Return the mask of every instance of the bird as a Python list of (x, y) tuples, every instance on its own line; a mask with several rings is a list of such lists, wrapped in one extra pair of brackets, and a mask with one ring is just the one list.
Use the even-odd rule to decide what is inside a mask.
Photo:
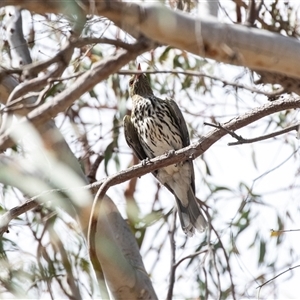
[[(125, 138), (127, 143), (138, 158), (142, 161), (175, 151), (190, 145), (190, 140), (187, 126), (182, 113), (175, 101), (171, 99), (161, 99), (155, 96), (146, 75), (141, 70), (138, 64), (138, 68), (141, 72), (132, 76), (129, 81), (129, 94), (132, 100), (132, 106), (131, 115), (125, 115), (123, 121)], [(195, 196), (195, 179), (193, 161), (190, 159), (185, 161), (156, 170), (152, 173), (160, 183), (168, 189), (175, 197), (180, 222), (183, 232), (189, 237), (194, 235), (195, 229), (199, 232), (203, 232), (207, 226), (207, 222), (202, 213)]]

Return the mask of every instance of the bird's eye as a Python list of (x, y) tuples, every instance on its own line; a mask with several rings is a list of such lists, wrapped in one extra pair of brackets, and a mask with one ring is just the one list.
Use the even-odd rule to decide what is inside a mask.
[(130, 79), (129, 84), (131, 87), (134, 81), (134, 79)]

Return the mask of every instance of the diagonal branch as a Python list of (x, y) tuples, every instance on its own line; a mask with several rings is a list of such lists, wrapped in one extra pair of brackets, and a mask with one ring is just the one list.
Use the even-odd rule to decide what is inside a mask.
[(299, 128), (300, 124), (299, 122), (298, 124), (292, 125), (285, 128), (281, 130), (268, 134), (254, 138), (250, 139), (247, 139), (240, 136), (239, 137), (237, 142), (233, 142), (227, 144), (230, 146), (237, 145), (248, 143), (253, 143), (255, 142), (264, 140), (278, 136), (295, 130), (295, 131), (299, 132)]
[(160, 168), (192, 158), (194, 159), (202, 154), (212, 146), (217, 141), (228, 133), (228, 131), (236, 130), (245, 126), (273, 113), (287, 109), (300, 107), (300, 98), (294, 99), (292, 98), (288, 100), (279, 100), (268, 103), (245, 114), (235, 118), (226, 123), (222, 124), (222, 128), (218, 128), (209, 132), (200, 141), (180, 150), (174, 152), (173, 155), (169, 153), (143, 162), (128, 169), (108, 177), (99, 188), (95, 197), (90, 217), (88, 234), (89, 248), (92, 257), (96, 251), (96, 237), (98, 217), (101, 212), (101, 205), (108, 189), (112, 186), (123, 182), (135, 177), (139, 177), (147, 173), (152, 172)]
[[(32, 111), (25, 117), (24, 117), (19, 121), (18, 126), (25, 122), (30, 121), (34, 126), (38, 126), (48, 120), (56, 116), (60, 112), (65, 110), (84, 93), (92, 89), (96, 84), (105, 79), (110, 75), (118, 71), (119, 69), (130, 61), (134, 59), (139, 55), (144, 52), (151, 49), (152, 45), (148, 40), (143, 39), (135, 44), (135, 49), (130, 51), (124, 50), (119, 50), (115, 55), (102, 60), (95, 64), (93, 69), (84, 73), (69, 87), (56, 96), (50, 101), (45, 103)], [(14, 127), (6, 130), (0, 137), (0, 152), (13, 145), (13, 143), (9, 136), (16, 127)]]
[[(121, 171), (106, 178), (97, 193), (95, 199), (103, 197), (111, 186), (122, 183), (134, 177), (139, 177), (163, 167), (183, 161), (190, 158), (194, 159), (201, 155), (211, 147), (216, 142), (228, 133), (228, 131), (236, 130), (246, 126), (264, 117), (274, 113), (288, 109), (296, 108), (300, 108), (300, 98), (294, 99), (293, 98), (288, 100), (279, 100), (267, 103), (260, 107), (254, 109), (223, 124), (222, 126), (215, 129), (203, 136), (201, 140), (177, 151), (153, 158), (154, 159), (147, 160), (126, 170)], [(97, 215), (96, 202), (99, 200), (94, 200), (94, 215)], [(93, 218), (93, 212), (90, 217)]]
[[(159, 156), (133, 166), (110, 176), (102, 180), (80, 188), (90, 188), (93, 190), (100, 186), (98, 193), (100, 200), (105, 194), (109, 187), (122, 183), (135, 177), (139, 177), (163, 167), (183, 161), (191, 157), (195, 158), (201, 155), (211, 147), (216, 142), (224, 136), (231, 130), (237, 130), (258, 120), (266, 116), (286, 109), (299, 108), (300, 106), (300, 98), (282, 101), (284, 100), (279, 100), (272, 102), (270, 102), (245, 114), (233, 119), (219, 127), (207, 133), (201, 140), (175, 152), (172, 156), (168, 153), (165, 155)], [(96, 209), (96, 204), (98, 201), (94, 200), (94, 216)], [(23, 210), (18, 210), (17, 217), (21, 214)], [(49, 192), (59, 191), (58, 188)], [(36, 206), (33, 202), (32, 207)], [(92, 213), (90, 217), (94, 217)], [(90, 219), (90, 227), (92, 221)], [(65, 191), (63, 188), (61, 191)]]

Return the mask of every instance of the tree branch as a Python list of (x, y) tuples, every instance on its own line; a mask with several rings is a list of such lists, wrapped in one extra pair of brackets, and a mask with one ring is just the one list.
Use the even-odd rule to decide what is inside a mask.
[[(172, 156), (168, 153), (165, 155), (159, 156), (133, 166), (125, 170), (119, 172), (102, 180), (81, 188), (91, 188), (95, 190), (97, 186), (101, 186), (97, 193), (102, 197), (110, 186), (116, 185), (136, 177), (140, 177), (157, 169), (186, 160), (191, 157), (195, 158), (201, 155), (211, 147), (216, 142), (231, 130), (236, 130), (252, 123), (270, 114), (287, 109), (296, 108), (300, 108), (300, 98), (295, 99), (285, 100), (279, 100), (272, 102), (266, 104), (234, 119), (219, 126), (205, 135), (199, 142), (194, 143), (187, 147), (176, 151)], [(95, 215), (97, 201), (94, 199), (94, 212), (91, 216)], [(64, 191), (64, 189), (60, 190), (55, 189), (47, 192), (58, 191)], [(91, 219), (90, 221), (90, 227), (91, 225)], [(15, 216), (21, 215), (19, 214)]]
[[(23, 76), (21, 77), (27, 78), (36, 77), (38, 73), (42, 72), (44, 70), (55, 63), (68, 62), (69, 52), (73, 52), (73, 48), (80, 48), (88, 44), (108, 44), (113, 45), (119, 48), (122, 48), (126, 50), (131, 51), (135, 49), (135, 45), (133, 44), (126, 43), (120, 40), (116, 40), (107, 38), (80, 38), (76, 39), (72, 37), (67, 44), (56, 54), (51, 58), (43, 62), (33, 63), (28, 64), (21, 68), (17, 68), (11, 69), (2, 68), (0, 72), (0, 80), (6, 76), (12, 74), (18, 74)], [(17, 97), (21, 96), (18, 93)]]
[[(91, 70), (86, 72), (81, 76), (69, 87), (56, 96), (50, 101), (43, 104), (32, 111), (25, 117), (21, 119), (17, 125), (20, 125), (25, 122), (31, 122), (34, 126), (38, 126), (54, 117), (60, 112), (66, 109), (83, 94), (93, 88), (96, 84), (105, 79), (111, 74), (115, 73), (123, 66), (140, 54), (148, 50), (152, 47), (148, 41), (143, 40), (135, 43), (135, 50), (130, 51), (122, 50), (118, 51), (115, 55), (102, 60), (94, 64), (94, 68)], [(0, 151), (2, 151), (13, 145), (13, 144), (9, 137), (11, 132), (16, 129), (16, 126), (6, 130), (0, 137)]]
[(0, 236), (1, 236), (6, 232), (8, 232), (8, 226), (11, 220), (12, 220), (16, 218), (22, 214), (38, 206), (40, 203), (34, 200), (29, 200), (22, 204), (11, 209), (5, 213), (0, 216)]
[(228, 146), (239, 145), (239, 144), (252, 143), (259, 141), (260, 141), (275, 137), (279, 135), (281, 135), (294, 130), (298, 132), (299, 130), (300, 123), (294, 125), (292, 125), (281, 130), (268, 134), (258, 137), (250, 139), (246, 139), (240, 136), (237, 142), (234, 142), (228, 143)]
[(101, 210), (102, 199), (103, 199), (109, 187), (121, 183), (134, 177), (139, 177), (160, 168), (183, 161), (189, 158), (195, 158), (204, 153), (209, 147), (226, 134), (228, 130), (235, 130), (245, 126), (265, 116), (275, 112), (287, 109), (291, 106), (296, 107), (300, 107), (300, 97), (299, 99), (285, 100), (287, 101), (280, 100), (268, 103), (259, 108), (253, 110), (228, 122), (223, 124), (222, 127), (226, 128), (226, 132), (223, 128), (216, 129), (210, 132), (199, 142), (177, 151), (172, 155), (169, 153), (144, 162), (131, 168), (108, 177), (100, 187), (95, 197), (90, 217), (88, 236), (88, 238), (91, 256), (94, 256), (96, 252), (96, 232), (98, 220)]
[[(195, 18), (183, 13), (179, 11), (174, 11), (162, 5), (147, 4), (139, 4), (132, 2), (108, 1), (95, 1), (95, 11), (100, 15), (107, 17), (128, 32), (137, 36), (141, 34), (159, 43), (168, 44), (177, 48), (186, 50), (194, 54), (214, 59), (218, 61), (247, 67), (251, 69), (281, 73), (293, 77), (300, 78), (300, 42), (295, 39), (290, 39), (279, 34), (260, 29), (251, 28), (236, 24), (235, 25), (220, 23), (218, 19), (213, 17), (205, 18)], [(26, 1), (16, 0), (3, 0), (0, 5), (21, 5), (25, 8), (42, 14), (46, 12), (58, 13), (61, 7), (58, 2), (54, 2), (50, 0), (44, 0), (37, 5), (36, 1), (30, 0)], [(89, 0), (83, 0), (83, 7), (86, 13), (90, 13)]]
[(236, 88), (245, 89), (251, 92), (259, 94), (262, 94), (270, 98), (275, 97), (284, 93), (284, 89), (282, 88), (272, 92), (267, 92), (242, 84), (236, 82), (232, 82), (221, 78), (219, 77), (210, 75), (203, 72), (199, 72), (186, 70), (187, 71), (169, 70), (152, 70), (154, 71), (147, 70), (143, 71), (125, 70), (121, 70), (117, 73), (127, 75), (144, 73), (147, 74), (181, 74), (189, 76), (202, 77), (209, 78), (209, 79), (222, 82), (225, 86), (232, 86)]
[[(264, 117), (273, 113), (288, 109), (300, 107), (300, 98), (295, 99), (285, 100), (279, 100), (268, 103), (258, 108), (254, 109), (223, 124), (219, 127), (203, 136), (201, 140), (177, 151), (171, 154), (170, 153), (147, 160), (126, 170), (121, 171), (106, 178), (98, 191), (94, 201), (93, 212), (90, 217), (96, 216), (99, 211), (97, 208), (97, 201), (102, 201), (97, 199), (103, 197), (106, 193), (109, 187), (116, 185), (135, 177), (139, 177), (163, 167), (183, 161), (191, 158), (194, 159), (202, 154), (206, 151), (217, 141), (228, 133), (229, 131), (236, 130), (252, 123)], [(91, 227), (92, 218), (89, 223)]]
[(280, 273), (274, 277), (267, 281), (257, 287), (257, 289), (260, 289), (265, 285), (269, 283), (282, 275), (292, 270), (300, 267), (300, 265), (296, 265), (296, 266), (288, 268), (288, 269)]
[(237, 142), (232, 142), (228, 143), (228, 146), (238, 145), (242, 144), (251, 143), (264, 140), (295, 130), (298, 132), (299, 130), (300, 123), (295, 124), (278, 131), (265, 135), (250, 139), (243, 138), (241, 135), (237, 135), (234, 131), (229, 130), (225, 128), (220, 124), (215, 124), (204, 122), (204, 125), (206, 125), (223, 130), (234, 138), (238, 140)]
[(173, 218), (171, 227), (169, 233), (170, 244), (171, 252), (171, 268), (169, 276), (169, 286), (167, 295), (166, 299), (168, 300), (172, 300), (173, 298), (173, 291), (175, 282), (176, 266), (175, 268), (176, 254), (176, 244), (174, 236), (175, 235), (176, 227), (176, 210), (174, 210), (173, 213)]

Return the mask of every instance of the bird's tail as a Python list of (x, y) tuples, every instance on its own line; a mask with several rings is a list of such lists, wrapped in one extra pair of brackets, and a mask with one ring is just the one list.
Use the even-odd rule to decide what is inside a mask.
[(190, 189), (188, 193), (188, 206), (184, 207), (179, 199), (176, 197), (177, 206), (178, 210), (178, 214), (183, 231), (189, 236), (193, 236), (195, 229), (199, 232), (203, 232), (206, 228), (207, 226), (207, 222), (204, 217), (197, 202), (194, 194), (191, 188)]

